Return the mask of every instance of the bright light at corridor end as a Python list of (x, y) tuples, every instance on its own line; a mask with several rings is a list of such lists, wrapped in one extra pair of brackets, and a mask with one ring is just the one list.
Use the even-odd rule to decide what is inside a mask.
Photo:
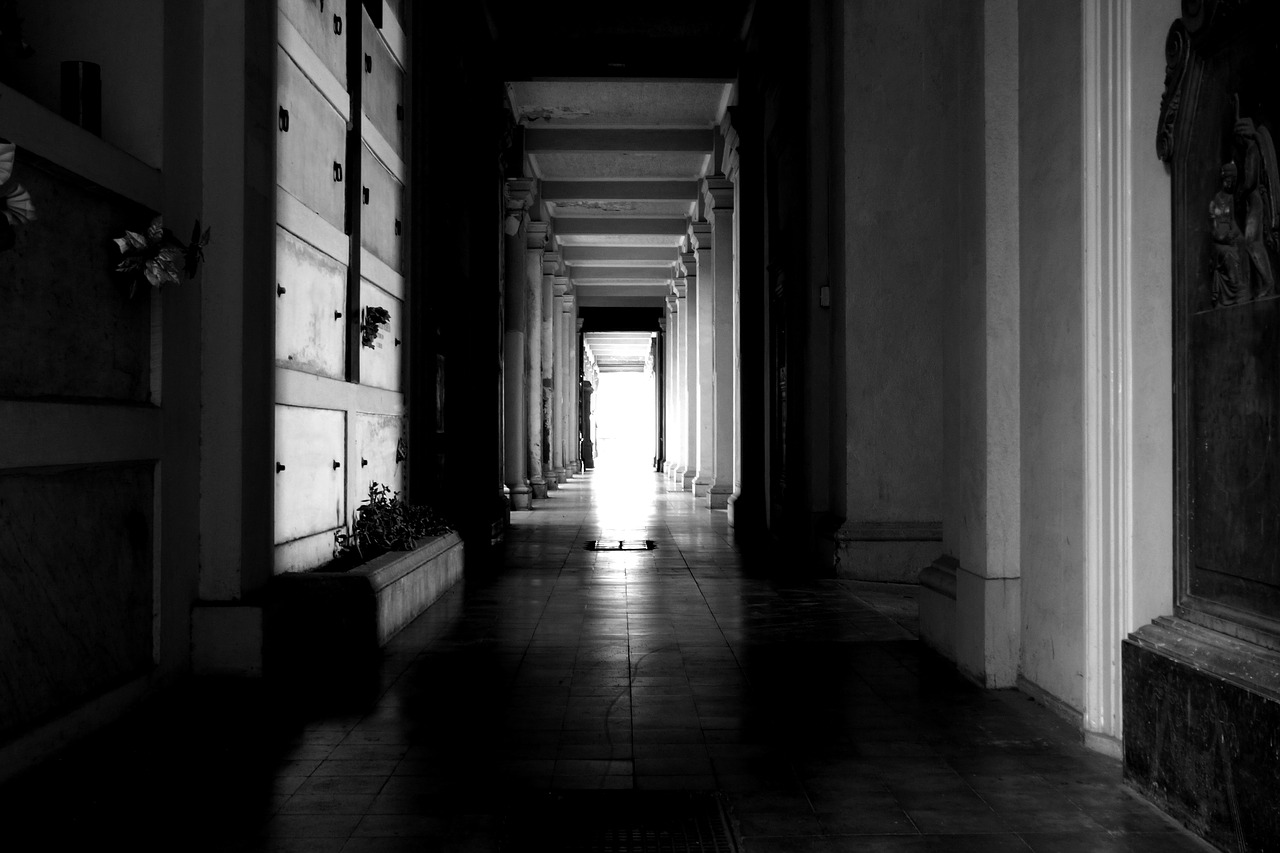
[(655, 450), (655, 400), (654, 375), (641, 372), (610, 372), (602, 374), (593, 401), (596, 435), (596, 450), (595, 459), (597, 468), (612, 471), (642, 472), (652, 470)]

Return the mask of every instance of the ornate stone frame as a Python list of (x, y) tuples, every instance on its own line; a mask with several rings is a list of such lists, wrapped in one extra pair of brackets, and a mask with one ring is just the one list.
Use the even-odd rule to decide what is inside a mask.
[(1197, 267), (1197, 242), (1206, 239), (1202, 219), (1208, 200), (1203, 191), (1204, 166), (1192, 160), (1203, 153), (1190, 150), (1202, 108), (1221, 92), (1210, 92), (1206, 71), (1213, 57), (1230, 44), (1239, 43), (1245, 31), (1270, 30), (1280, 16), (1267, 0), (1182, 0), (1182, 16), (1171, 25), (1166, 43), (1166, 76), (1156, 136), (1157, 155), (1171, 168), (1171, 220), (1173, 251), (1174, 431), (1174, 600), (1177, 616), (1212, 630), (1280, 651), (1280, 622), (1192, 592), (1193, 455), (1191, 325), (1200, 271)]

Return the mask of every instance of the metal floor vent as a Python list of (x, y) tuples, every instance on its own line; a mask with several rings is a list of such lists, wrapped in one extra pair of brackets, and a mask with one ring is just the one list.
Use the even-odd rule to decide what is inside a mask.
[(738, 853), (722, 799), (714, 794), (620, 790), (607, 791), (569, 791), (544, 794), (508, 824), (502, 850), (563, 851), (567, 853)]
[(598, 551), (645, 551), (657, 549), (654, 540), (644, 540), (591, 540), (586, 543), (585, 550)]

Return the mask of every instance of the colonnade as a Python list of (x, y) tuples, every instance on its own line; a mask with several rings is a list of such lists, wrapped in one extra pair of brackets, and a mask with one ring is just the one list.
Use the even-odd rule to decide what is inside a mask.
[[(734, 503), (741, 492), (741, 440), (738, 422), (741, 405), (738, 250), (734, 213), (738, 196), (737, 137), (726, 119), (715, 174), (701, 181), (696, 215), (681, 241), (676, 270), (659, 324), (665, 339), (660, 349), (663, 405), (661, 470), (672, 490), (690, 491), (696, 501), (713, 509), (727, 509), (733, 524)], [(554, 243), (552, 223), (534, 220), (536, 187), (532, 179), (510, 179), (506, 184), (504, 350), (504, 491), (513, 510), (526, 510), (582, 469), (584, 451), (579, 439), (579, 414), (583, 392), (579, 364), (581, 322), (573, 285)]]
[(728, 509), (731, 524), (734, 520), (733, 505), (741, 491), (741, 440), (737, 414), (742, 408), (737, 304), (739, 290), (737, 232), (734, 217), (738, 188), (737, 137), (727, 119), (722, 129), (725, 143), (717, 172), (700, 183), (699, 218), (691, 223), (682, 242), (679, 271), (665, 300), (664, 325), (667, 338), (662, 354), (664, 361), (665, 452), (663, 471), (672, 489), (691, 491), (695, 500), (714, 509)]
[(511, 179), (506, 182), (503, 371), (504, 426), (503, 491), (512, 510), (531, 510), (533, 499), (542, 499), (581, 469), (577, 414), (579, 402), (577, 329), (579, 324), (577, 299), (560, 253), (555, 250), (551, 223), (533, 219), (536, 186), (532, 179)]

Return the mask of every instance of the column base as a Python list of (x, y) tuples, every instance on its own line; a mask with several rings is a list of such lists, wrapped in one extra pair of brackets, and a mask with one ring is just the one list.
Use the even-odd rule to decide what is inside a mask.
[(1003, 688), (1016, 686), (1020, 654), (1021, 627), (1020, 608), (1020, 578), (984, 578), (968, 571), (958, 564), (956, 574), (956, 591), (954, 631), (955, 659), (960, 672), (985, 688)]
[(525, 485), (510, 488), (510, 502), (511, 510), (516, 511), (525, 511), (531, 509), (532, 495), (530, 486)]
[(557, 479), (552, 475), (548, 474), (546, 482), (546, 487), (549, 491), (558, 489), (559, 484)]
[(708, 497), (714, 482), (695, 478), (692, 485), (694, 497), (697, 498)]
[(564, 467), (556, 469), (556, 479), (558, 484), (562, 484), (567, 482), (569, 478), (568, 470)]
[(539, 500), (547, 498), (548, 488), (546, 482), (531, 482), (530, 485), (532, 492), (533, 498)]

